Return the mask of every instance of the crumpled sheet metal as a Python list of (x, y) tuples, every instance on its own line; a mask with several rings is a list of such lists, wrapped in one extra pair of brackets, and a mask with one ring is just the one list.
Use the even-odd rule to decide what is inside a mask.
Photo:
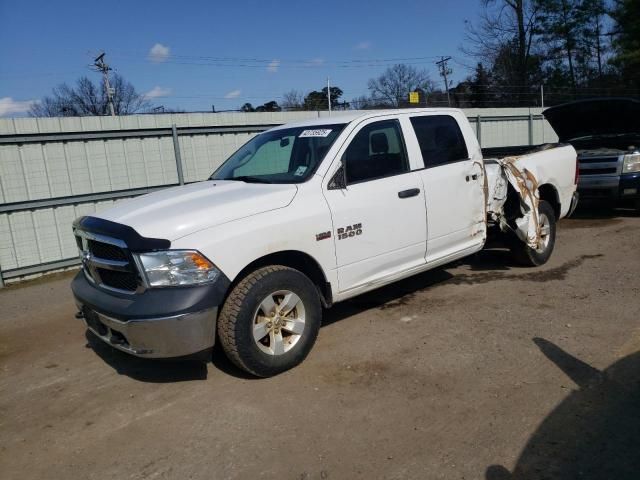
[(530, 171), (525, 168), (521, 170), (516, 164), (519, 157), (507, 157), (498, 161), (506, 175), (507, 179), (521, 198), (521, 210), (524, 215), (516, 220), (516, 235), (531, 248), (536, 249), (540, 248), (541, 238), (541, 232), (538, 207), (540, 199), (538, 189), (538, 181)]

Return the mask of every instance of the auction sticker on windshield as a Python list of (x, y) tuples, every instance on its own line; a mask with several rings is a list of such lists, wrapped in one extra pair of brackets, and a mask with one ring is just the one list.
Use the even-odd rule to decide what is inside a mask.
[(303, 176), (307, 169), (307, 166), (299, 166), (295, 172), (294, 175), (297, 176)]
[(312, 137), (326, 137), (330, 134), (332, 130), (330, 129), (314, 129), (310, 130), (305, 130), (300, 133), (299, 138)]

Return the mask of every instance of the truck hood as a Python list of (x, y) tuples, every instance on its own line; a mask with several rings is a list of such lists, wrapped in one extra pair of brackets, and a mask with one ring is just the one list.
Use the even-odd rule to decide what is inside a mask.
[(224, 181), (217, 180), (200, 182), (178, 187), (169, 188), (121, 202), (114, 207), (92, 216), (130, 226), (144, 237), (167, 239), (171, 241), (203, 229), (246, 217), (287, 206), (293, 199), (297, 191), (297, 186), (290, 184), (256, 184), (239, 181)]
[(546, 109), (543, 114), (559, 137), (560, 142), (568, 142), (578, 138), (590, 136), (627, 135), (640, 135), (640, 101), (626, 98), (599, 98), (577, 101), (556, 106)]

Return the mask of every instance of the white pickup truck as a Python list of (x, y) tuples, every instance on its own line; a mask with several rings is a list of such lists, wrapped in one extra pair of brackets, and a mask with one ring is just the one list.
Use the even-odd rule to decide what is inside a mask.
[(567, 215), (576, 204), (576, 151), (569, 145), (543, 145), (519, 156), (485, 159), (469, 122), (461, 111), (453, 109), (415, 109), (331, 117), (280, 126), (255, 136), (221, 165), (208, 180), (168, 189), (128, 200), (98, 214), (77, 219), (73, 226), (84, 267), (71, 283), (79, 314), (93, 333), (118, 349), (142, 357), (177, 357), (210, 349), (217, 339), (232, 363), (256, 376), (271, 376), (298, 365), (312, 349), (321, 324), (322, 308), (482, 250), (491, 231), (504, 238), (518, 260), (527, 265), (545, 264), (554, 247), (556, 220)]

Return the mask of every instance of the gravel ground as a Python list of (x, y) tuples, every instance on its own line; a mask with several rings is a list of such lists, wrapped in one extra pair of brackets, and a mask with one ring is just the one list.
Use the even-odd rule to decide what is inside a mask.
[(0, 470), (2, 479), (207, 478), (351, 479), (356, 478), (476, 479), (541, 478), (631, 479), (640, 477), (640, 216), (629, 211), (585, 212), (560, 223), (555, 253), (547, 265), (530, 270), (513, 265), (504, 251), (491, 250), (341, 304), (328, 311), (315, 348), (301, 366), (276, 378), (259, 380), (246, 377), (217, 353), (213, 362), (140, 360), (117, 352), (87, 335), (75, 312), (69, 288), (69, 273), (0, 290)]

